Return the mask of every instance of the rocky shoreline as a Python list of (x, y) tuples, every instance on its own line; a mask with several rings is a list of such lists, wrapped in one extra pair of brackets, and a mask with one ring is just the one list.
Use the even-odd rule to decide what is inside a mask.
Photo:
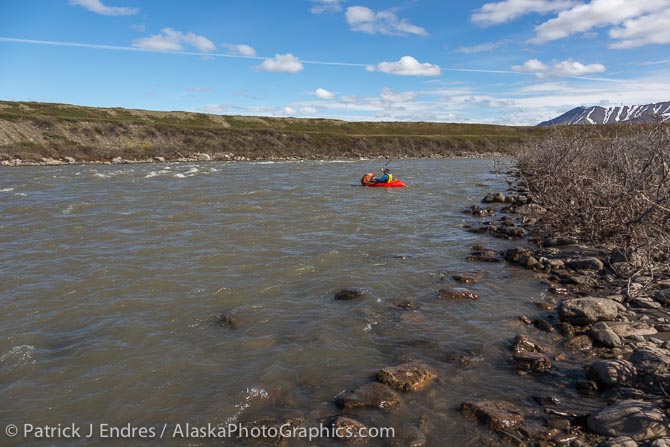
[[(549, 298), (537, 303), (541, 313), (518, 317), (528, 329), (512, 340), (510, 356), (518, 373), (528, 375), (529, 380), (539, 379), (567, 359), (580, 365), (583, 372), (560, 386), (572, 387), (582, 396), (599, 396), (608, 405), (596, 410), (568, 411), (560, 407), (560, 388), (546, 390), (551, 395), (537, 400), (546, 412), (539, 427), (532, 429), (524, 426), (524, 413), (512, 402), (499, 401), (463, 402), (462, 414), (475, 417), (500, 434), (502, 439), (515, 445), (556, 445), (614, 447), (670, 447), (669, 396), (670, 384), (670, 276), (665, 265), (652, 275), (642, 269), (641, 260), (634, 250), (583, 245), (576, 239), (538, 234), (533, 226), (538, 216), (548, 211), (535, 202), (526, 185), (520, 182), (505, 193), (489, 194), (482, 199), (483, 208), (475, 204), (463, 212), (486, 219), (477, 226), (470, 226), (468, 231), (509, 239), (527, 238), (528, 246), (509, 249), (501, 253), (473, 246), (472, 261), (505, 261), (528, 270), (546, 285)], [(548, 346), (534, 339), (541, 336), (552, 341)], [(501, 214), (499, 220), (487, 220)]]
[[(517, 401), (482, 398), (466, 399), (453, 410), (489, 432), (476, 440), (485, 446), (670, 447), (670, 313), (670, 276), (666, 267), (652, 276), (643, 273), (635, 251), (580, 244), (578, 240), (557, 235), (545, 237), (534, 226), (539, 216), (549, 212), (530, 194), (527, 186), (518, 180), (507, 191), (487, 194), (482, 201), (463, 210), (474, 219), (464, 230), (519, 242), (516, 247), (500, 251), (479, 244), (472, 246), (467, 261), (488, 263), (505, 262), (526, 270), (546, 286), (546, 293), (532, 303), (538, 310), (537, 314), (517, 316), (518, 334), (507, 341), (509, 355), (506, 364), (525, 380), (542, 383), (543, 394), (530, 396), (520, 393)], [(418, 447), (441, 444), (439, 439), (431, 439), (441, 417), (417, 405), (416, 392), (431, 400), (432, 390), (448, 385), (446, 364), (466, 369), (477, 365), (477, 356), (471, 353), (445, 351), (438, 341), (409, 338), (400, 340), (397, 344), (413, 348), (370, 376), (362, 375), (360, 384), (335, 396), (330, 404), (306, 417), (301, 413), (277, 419), (254, 419), (243, 422), (248, 425), (277, 428), (285, 424), (299, 428), (317, 420), (346, 434), (334, 436), (347, 445), (381, 445)], [(435, 293), (433, 299), (449, 302), (475, 302), (480, 296), (467, 287), (481, 280), (481, 273), (452, 273), (448, 284)], [(377, 323), (394, 319), (398, 324), (414, 319), (422, 304), (412, 298), (390, 302), (387, 315), (374, 315)], [(364, 300), (371, 293), (364, 289), (351, 288), (338, 291), (332, 299), (343, 302)], [(373, 428), (394, 425), (396, 430), (392, 439), (372, 440), (358, 435)], [(286, 445), (289, 440), (280, 435), (259, 442), (263, 445)], [(404, 408), (404, 416), (396, 417), (399, 408)]]

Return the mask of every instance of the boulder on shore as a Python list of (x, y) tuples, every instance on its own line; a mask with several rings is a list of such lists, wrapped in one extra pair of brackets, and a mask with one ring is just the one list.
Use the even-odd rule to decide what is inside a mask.
[(636, 441), (644, 441), (668, 435), (670, 431), (668, 421), (663, 411), (651, 403), (637, 400), (627, 400), (616, 403), (590, 415), (587, 420), (587, 426), (592, 432), (610, 437), (621, 436), (627, 436)]
[(594, 323), (598, 321), (610, 321), (615, 319), (618, 314), (618, 307), (616, 302), (605, 298), (585, 297), (586, 298), (563, 299), (559, 305), (558, 310), (560, 320), (576, 325), (586, 325)]

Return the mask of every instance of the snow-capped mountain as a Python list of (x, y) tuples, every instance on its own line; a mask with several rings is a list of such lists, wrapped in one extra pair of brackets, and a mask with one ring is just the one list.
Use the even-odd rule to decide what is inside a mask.
[(626, 106), (606, 107), (595, 106), (589, 107), (577, 107), (556, 118), (540, 123), (539, 126), (560, 125), (603, 124), (609, 124), (639, 122), (645, 123), (660, 122), (670, 122), (670, 101), (652, 104)]

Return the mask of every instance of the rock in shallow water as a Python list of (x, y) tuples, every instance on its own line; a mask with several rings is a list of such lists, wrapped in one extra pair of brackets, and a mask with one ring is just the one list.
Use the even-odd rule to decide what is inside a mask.
[(336, 293), (334, 297), (335, 300), (347, 301), (362, 297), (366, 295), (367, 291), (363, 289), (357, 288), (345, 288)]
[(523, 422), (524, 416), (520, 409), (508, 402), (504, 401), (495, 401), (466, 401), (462, 403), (461, 408), (462, 413), (467, 417), (473, 417), (488, 425), (492, 429), (496, 431), (505, 430), (516, 427)]
[(523, 352), (514, 354), (513, 359), (517, 370), (535, 373), (541, 373), (549, 370), (552, 366), (551, 362), (547, 356), (543, 354), (534, 352)]
[(376, 377), (378, 381), (391, 387), (397, 390), (408, 391), (417, 391), (426, 388), (437, 376), (434, 369), (422, 362), (412, 362), (402, 364), (397, 366), (384, 368), (377, 373)]
[(637, 400), (628, 400), (619, 402), (590, 415), (587, 420), (587, 426), (592, 432), (607, 436), (627, 436), (636, 441), (644, 441), (668, 435), (669, 431), (668, 421), (662, 410), (650, 403)]
[(464, 300), (469, 301), (476, 301), (480, 296), (476, 293), (464, 288), (452, 287), (448, 288), (444, 288), (439, 290), (439, 297), (441, 300), (456, 301), (460, 301)]
[(400, 397), (397, 393), (387, 386), (381, 383), (373, 382), (362, 386), (353, 391), (348, 391), (339, 395), (335, 400), (335, 404), (340, 408), (351, 409), (363, 407), (380, 408), (390, 410), (397, 408), (402, 402)]
[(518, 334), (513, 341), (512, 350), (514, 353), (529, 352), (543, 353), (547, 350), (544, 346), (527, 336), (522, 334)]
[(339, 416), (333, 421), (332, 425), (334, 432), (335, 438), (346, 441), (351, 444), (365, 444), (367, 440), (365, 436), (368, 432), (368, 428), (360, 422), (351, 418), (343, 416)]

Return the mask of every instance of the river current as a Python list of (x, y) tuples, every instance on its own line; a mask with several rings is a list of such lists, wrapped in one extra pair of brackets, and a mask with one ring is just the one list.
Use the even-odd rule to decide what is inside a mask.
[[(447, 159), (391, 161), (392, 172), (409, 186), (401, 189), (359, 187), (357, 182), (366, 171), (380, 169), (381, 161), (329, 162), (264, 162), (152, 164), (0, 168), (0, 329), (0, 425), (110, 424), (172, 429), (176, 424), (217, 425), (267, 418), (301, 417), (311, 426), (342, 412), (332, 404), (336, 395), (374, 380), (375, 372), (411, 357), (422, 359), (438, 370), (439, 379), (423, 392), (403, 394), (404, 404), (398, 411), (362, 410), (349, 413), (367, 425), (395, 427), (399, 432), (424, 424), (433, 427), (427, 434), (428, 445), (480, 446), (489, 435), (486, 429), (466, 419), (457, 411), (462, 400), (480, 398), (525, 401), (543, 392), (542, 383), (515, 374), (510, 362), (509, 341), (523, 329), (517, 316), (537, 312), (529, 301), (543, 300), (544, 288), (527, 271), (502, 263), (482, 264), (465, 261), (473, 243), (500, 250), (515, 243), (466, 232), (462, 226), (478, 220), (461, 212), (468, 205), (477, 203), (486, 192), (506, 190), (504, 179), (491, 173), (492, 159)], [(437, 299), (437, 290), (453, 283), (452, 273), (481, 272), (483, 280), (467, 287), (481, 295), (477, 302), (444, 302)], [(132, 438), (106, 445), (220, 445), (222, 440), (165, 437), (161, 440)], [(0, 445), (97, 445), (90, 439), (8, 438), (1, 433)], [(349, 286), (367, 289), (365, 298), (346, 302), (333, 300), (334, 293)], [(336, 445), (334, 440), (292, 440), (289, 445)], [(467, 366), (453, 361), (452, 353), (468, 355)], [(415, 302), (413, 309), (399, 309), (394, 305), (407, 299)], [(226, 439), (223, 445), (236, 445), (238, 441)], [(389, 439), (379, 445), (396, 445)]]

